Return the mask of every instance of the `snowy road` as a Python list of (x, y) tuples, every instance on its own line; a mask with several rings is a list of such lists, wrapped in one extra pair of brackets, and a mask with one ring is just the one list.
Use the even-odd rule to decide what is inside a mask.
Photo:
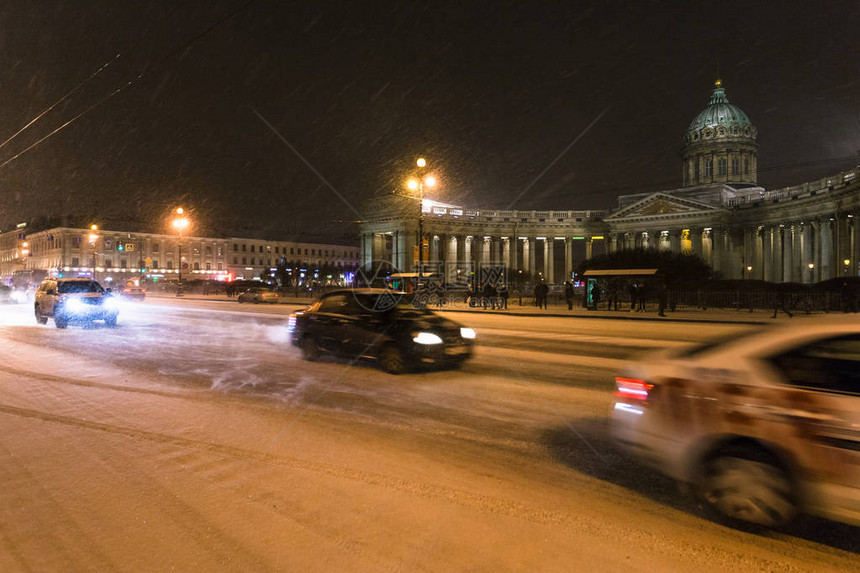
[(707, 521), (666, 479), (615, 454), (606, 437), (606, 416), (611, 405), (614, 369), (651, 348), (740, 332), (744, 325), (454, 314), (452, 318), (478, 329), (480, 346), (464, 370), (389, 376), (366, 364), (304, 362), (286, 339), (286, 307), (241, 306), (225, 302), (155, 299), (127, 306), (116, 329), (37, 326), (28, 307), (0, 306), (0, 484), (0, 571), (282, 570), (295, 571), (653, 571), (657, 570), (736, 571), (857, 570), (860, 537), (857, 528), (809, 519), (787, 533), (741, 532)]

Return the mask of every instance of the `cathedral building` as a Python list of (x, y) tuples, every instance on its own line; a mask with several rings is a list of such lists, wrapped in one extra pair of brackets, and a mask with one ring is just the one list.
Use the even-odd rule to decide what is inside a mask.
[(590, 210), (531, 211), (472, 209), (424, 201), (419, 211), (417, 200), (394, 195), (372, 199), (364, 207), (369, 219), (361, 225), (361, 264), (387, 263), (402, 271), (416, 271), (419, 258), (425, 261), (425, 272), (437, 272), (450, 281), (482, 264), (504, 264), (509, 274), (526, 272), (552, 283), (568, 280), (577, 263), (600, 253), (642, 248), (697, 254), (725, 279), (753, 278), (775, 282), (811, 283), (842, 276), (857, 276), (860, 248), (855, 221), (860, 214), (860, 168), (770, 191), (757, 184), (757, 130), (747, 115), (729, 101), (721, 81), (717, 80), (707, 106), (691, 122), (683, 139), (681, 188), (619, 196), (618, 207), (612, 211)]

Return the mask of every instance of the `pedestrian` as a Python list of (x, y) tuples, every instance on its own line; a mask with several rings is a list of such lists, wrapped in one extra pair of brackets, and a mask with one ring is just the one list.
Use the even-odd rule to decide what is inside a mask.
[(533, 302), (534, 306), (536, 306), (540, 308), (541, 304), (540, 299), (540, 292), (541, 292), (539, 283), (536, 283), (533, 289)]
[(547, 284), (543, 280), (539, 283), (538, 288), (540, 293), (539, 304), (539, 308), (548, 309), (547, 301), (548, 297), (549, 289)]
[[(482, 295), (482, 306), (485, 311), (493, 302), (493, 286), (488, 281), (484, 286)], [(493, 311), (495, 309), (495, 305), (493, 303), (492, 307)]]
[(565, 281), (565, 299), (568, 306), (568, 310), (572, 310), (573, 305), (574, 293), (574, 287), (570, 281)]
[(508, 306), (509, 291), (506, 285), (501, 285), (499, 292), (500, 308), (507, 310)]
[(787, 314), (790, 319), (793, 315), (788, 308), (787, 299), (787, 286), (780, 284), (777, 288), (776, 296), (774, 298), (774, 311), (771, 317), (773, 319), (777, 318), (778, 311), (781, 310)]
[(630, 312), (636, 310), (636, 306), (638, 301), (639, 292), (639, 288), (638, 283), (634, 281), (634, 282), (629, 285), (628, 290), (629, 297), (630, 301)]
[(643, 285), (638, 285), (637, 292), (637, 297), (638, 301), (637, 312), (645, 312), (646, 292), (646, 284), (641, 284)]

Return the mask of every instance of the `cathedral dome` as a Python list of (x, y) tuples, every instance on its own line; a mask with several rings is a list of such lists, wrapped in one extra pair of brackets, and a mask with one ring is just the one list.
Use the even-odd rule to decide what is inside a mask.
[(707, 107), (700, 112), (690, 124), (687, 131), (689, 136), (694, 133), (701, 134), (706, 130), (718, 130), (727, 135), (744, 135), (755, 138), (755, 129), (746, 113), (736, 106), (730, 103), (722, 86), (721, 80), (717, 80)]
[(684, 146), (682, 150), (683, 166), (683, 186), (694, 186), (718, 183), (734, 183), (755, 184), (757, 177), (757, 131), (747, 115), (738, 107), (730, 103), (721, 82), (718, 78), (707, 107), (698, 114), (690, 124), (684, 137)]

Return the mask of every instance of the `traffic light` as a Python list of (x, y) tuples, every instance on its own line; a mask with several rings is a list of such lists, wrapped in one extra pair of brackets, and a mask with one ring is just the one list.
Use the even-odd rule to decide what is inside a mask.
[(118, 242), (117, 245), (117, 251), (125, 251), (125, 244), (121, 242)]

